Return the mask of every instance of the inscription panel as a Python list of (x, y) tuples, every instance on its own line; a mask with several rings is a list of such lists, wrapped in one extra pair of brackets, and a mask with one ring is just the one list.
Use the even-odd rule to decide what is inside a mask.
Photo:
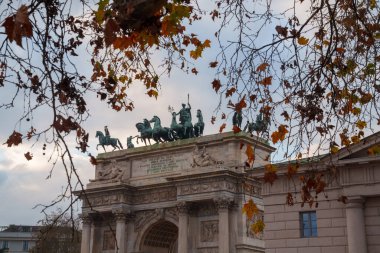
[(148, 157), (144, 159), (134, 160), (132, 163), (132, 177), (137, 177), (158, 174), (162, 173), (173, 172), (183, 170), (191, 166), (190, 160), (190, 156), (185, 154), (169, 154), (165, 155), (159, 155)]

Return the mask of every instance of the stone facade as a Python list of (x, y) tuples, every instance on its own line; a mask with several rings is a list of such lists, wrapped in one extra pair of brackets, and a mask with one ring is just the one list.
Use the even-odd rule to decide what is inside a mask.
[[(287, 164), (277, 164), (279, 179), (272, 184), (263, 184), (262, 193), (265, 210), (265, 231), (264, 236), (266, 249), (266, 253), (380, 253), (380, 155), (368, 155), (368, 149), (379, 144), (380, 133), (369, 137), (347, 149), (343, 149), (332, 156), (321, 157), (312, 161), (302, 161), (298, 173), (295, 177), (295, 183), (289, 180), (285, 174), (287, 170)], [(324, 172), (326, 181), (330, 183), (325, 192), (320, 194), (316, 200), (319, 205), (311, 207), (307, 204), (302, 208), (300, 203), (301, 196), (297, 193), (294, 206), (285, 205), (287, 193), (299, 192), (300, 188), (298, 177), (311, 169), (317, 172)], [(316, 214), (315, 234), (311, 236), (303, 236), (301, 214), (309, 212)], [(256, 177), (262, 177), (264, 173), (264, 168), (252, 170), (251, 174)], [(325, 171), (329, 169), (336, 171), (336, 177), (330, 178), (326, 175), (332, 174)], [(337, 201), (343, 196), (345, 197), (344, 201)]]
[(81, 253), (133, 253), (188, 253), (245, 253), (264, 252), (264, 243), (261, 237), (253, 236), (249, 231), (249, 226), (241, 210), (247, 198), (253, 198), (260, 208), (263, 209), (260, 183), (248, 177), (245, 172), (246, 157), (245, 150), (242, 145), (252, 145), (256, 154), (255, 167), (263, 166), (273, 149), (264, 142), (244, 133), (237, 134), (225, 133), (131, 149), (101, 154), (97, 157), (98, 164), (95, 170), (95, 177), (87, 186), (85, 193), (77, 192), (83, 201), (82, 215), (83, 221), (82, 244)]

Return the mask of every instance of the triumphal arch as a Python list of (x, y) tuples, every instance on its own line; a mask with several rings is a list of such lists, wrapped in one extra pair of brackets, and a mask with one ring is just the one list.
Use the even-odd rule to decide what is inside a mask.
[(83, 225), (81, 253), (188, 253), (233, 253), (264, 252), (264, 242), (261, 234), (252, 234), (249, 222), (242, 212), (242, 206), (249, 198), (253, 198), (260, 208), (263, 209), (260, 193), (261, 189), (260, 183), (249, 177), (245, 173), (247, 157), (245, 148), (251, 144), (255, 153), (255, 166), (263, 166), (273, 149), (263, 141), (248, 134), (242, 132), (237, 134), (227, 133), (205, 136), (99, 154), (97, 160), (94, 179), (87, 184), (85, 193), (78, 193), (84, 202), (82, 211)]

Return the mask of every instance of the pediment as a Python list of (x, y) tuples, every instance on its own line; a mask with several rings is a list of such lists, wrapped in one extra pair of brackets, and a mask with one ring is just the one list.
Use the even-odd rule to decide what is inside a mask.
[(363, 139), (359, 142), (348, 147), (345, 147), (341, 149), (336, 153), (331, 156), (327, 156), (321, 160), (327, 162), (339, 163), (341, 162), (345, 163), (349, 161), (356, 162), (360, 162), (360, 160), (380, 160), (380, 132), (371, 135)]

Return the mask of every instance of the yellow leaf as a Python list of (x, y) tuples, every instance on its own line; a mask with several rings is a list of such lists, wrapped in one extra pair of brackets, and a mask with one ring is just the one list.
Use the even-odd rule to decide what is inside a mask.
[(340, 149), (336, 146), (332, 146), (330, 149), (330, 152), (333, 154), (337, 153), (339, 150)]
[(251, 231), (255, 233), (256, 234), (258, 234), (264, 231), (265, 225), (262, 219), (258, 219), (256, 222), (251, 225)]
[(158, 92), (155, 90), (152, 89), (147, 92), (147, 93), (149, 96), (150, 97), (154, 96), (157, 100)]
[(309, 41), (310, 40), (306, 38), (302, 36), (303, 37), (298, 38), (298, 44), (303, 45), (307, 45)]
[(363, 121), (360, 120), (356, 122), (356, 126), (360, 129), (363, 130), (367, 125), (367, 123)]
[(254, 162), (255, 158), (254, 150), (252, 146), (253, 145), (247, 144), (246, 153), (248, 159), (248, 163), (250, 163), (250, 164)]

